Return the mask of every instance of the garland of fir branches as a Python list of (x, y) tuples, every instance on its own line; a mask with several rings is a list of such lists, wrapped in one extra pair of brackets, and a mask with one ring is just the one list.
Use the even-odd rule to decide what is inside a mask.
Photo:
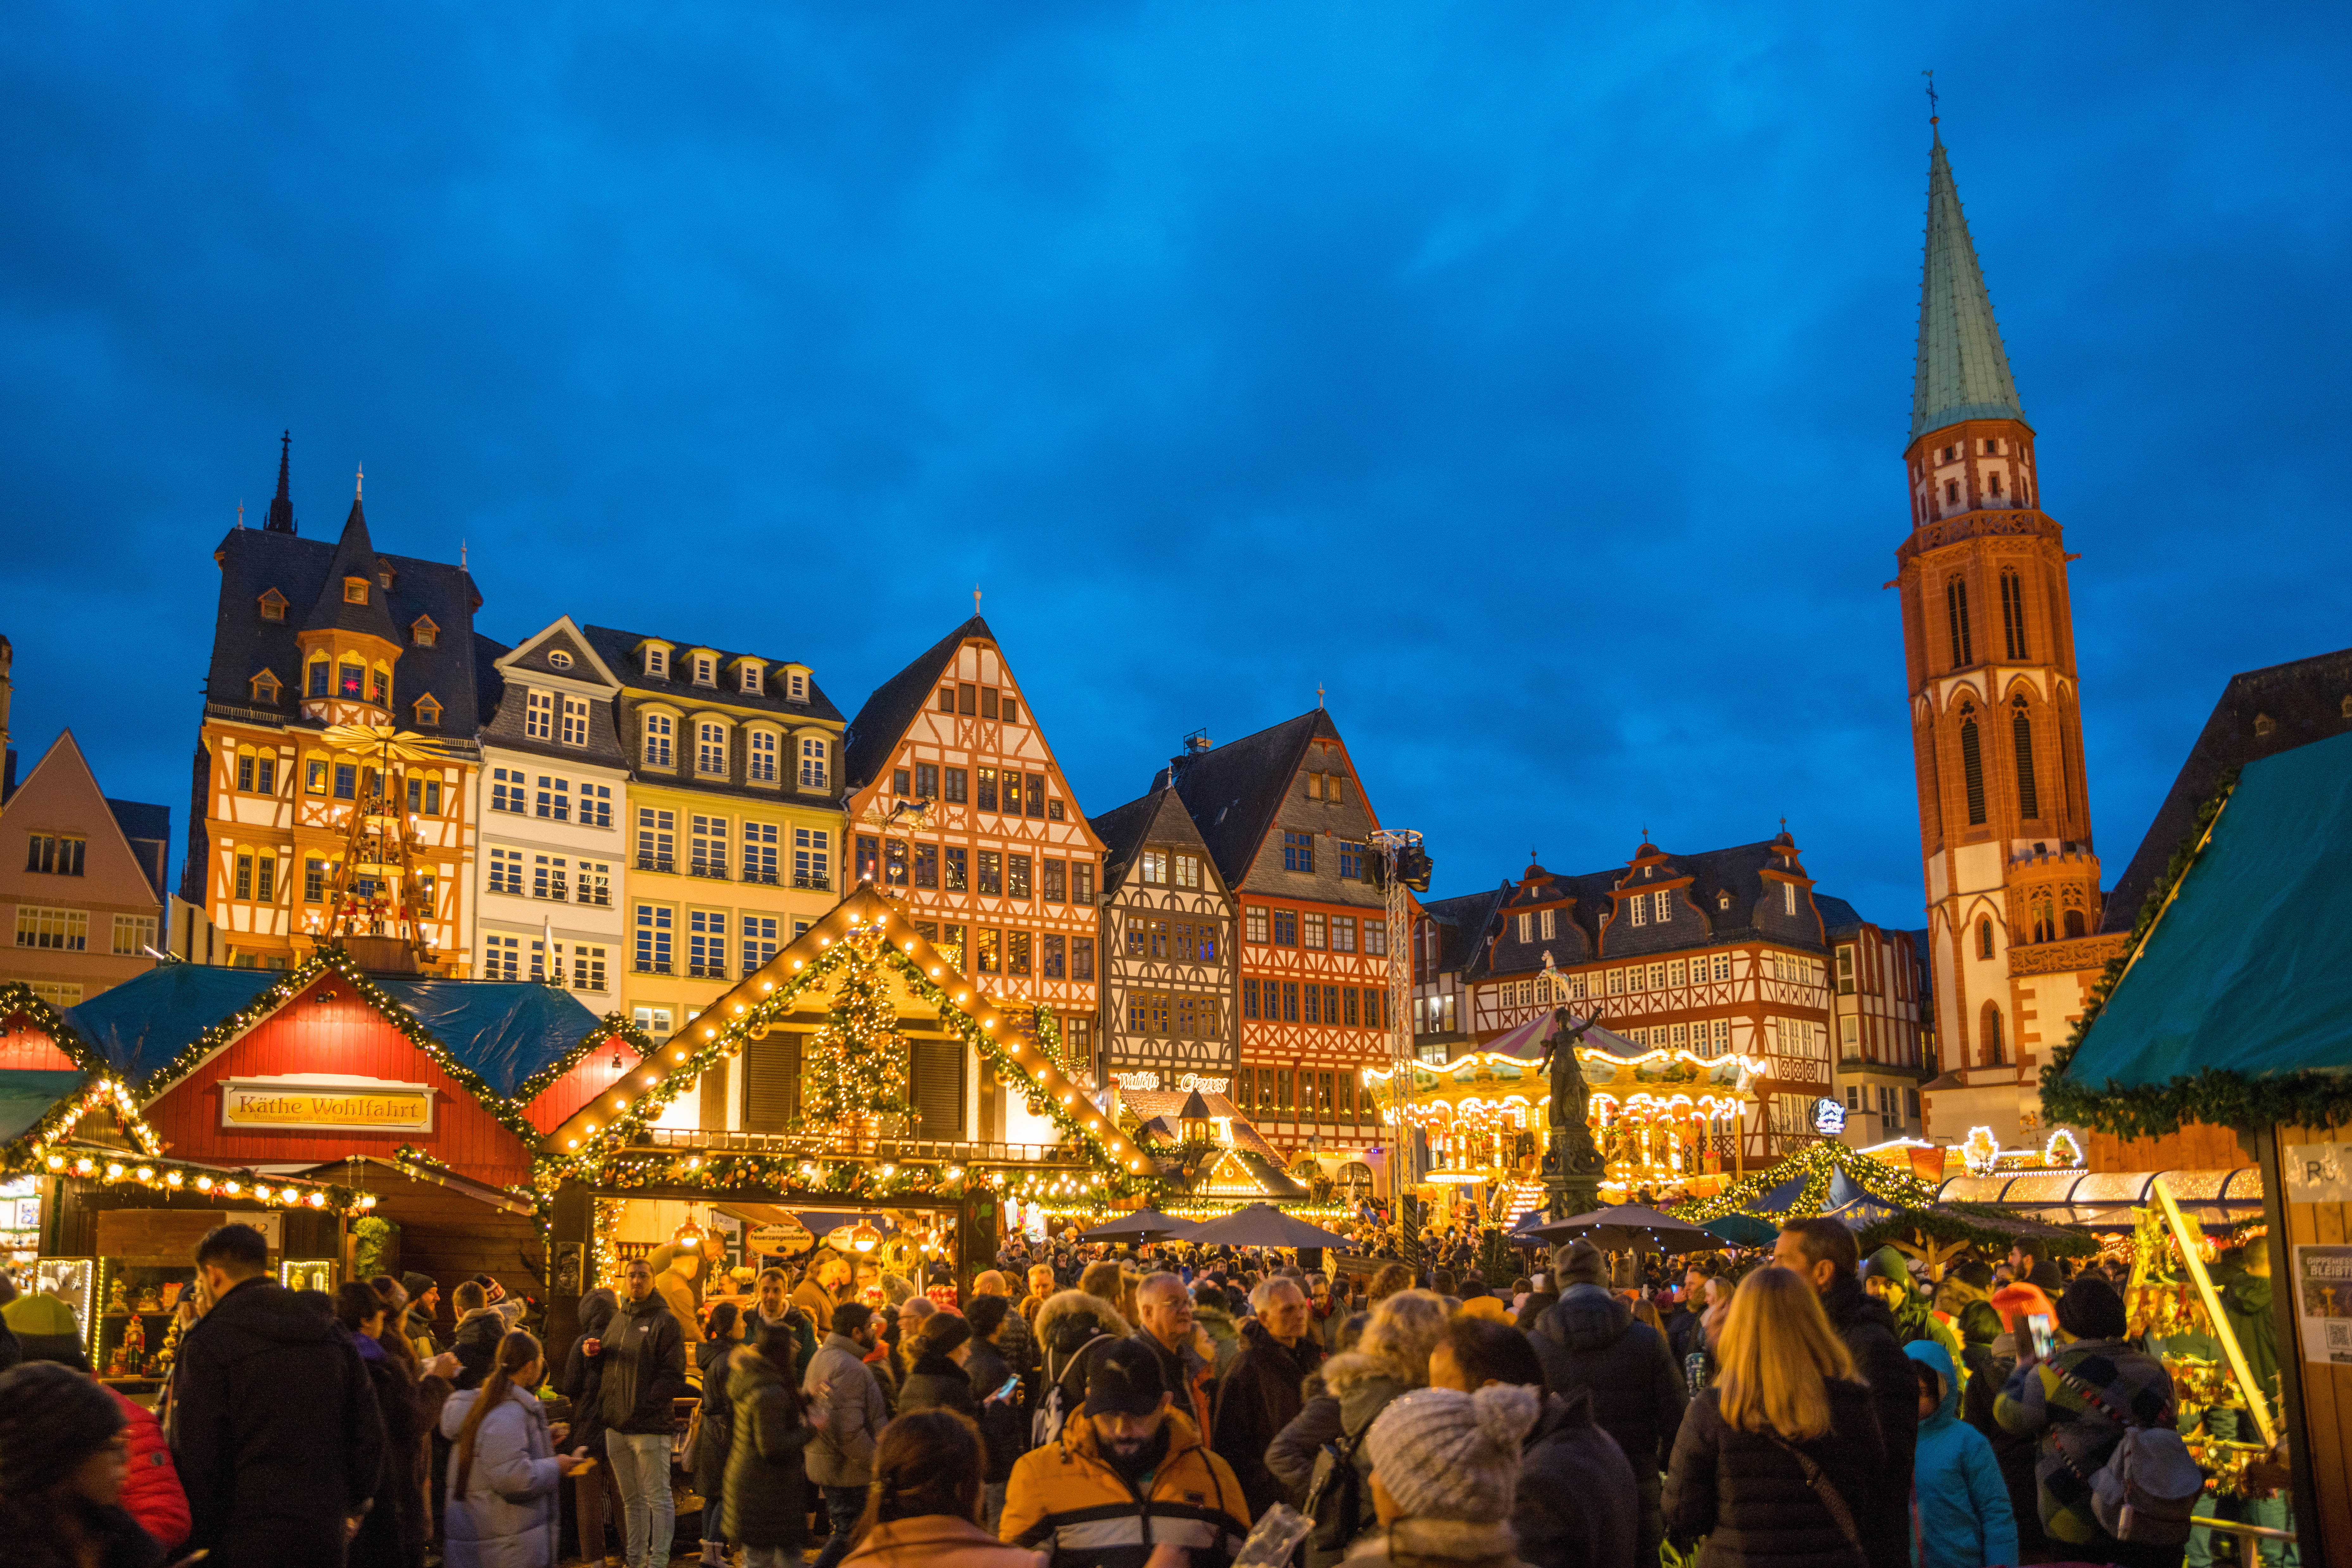
[(2047, 1117), (2130, 1138), (2167, 1135), (2190, 1122), (2241, 1128), (2283, 1124), (2324, 1127), (2352, 1122), (2352, 1075), (2307, 1070), (2258, 1079), (2215, 1066), (2155, 1084), (2091, 1086), (2069, 1076), (2069, 1069), (2093, 1025), (2156, 928), (2168, 901), (2201, 857), (2240, 777), (2239, 768), (2227, 769), (2143, 903), (2124, 951), (2110, 961), (2087, 998), (2080, 1021), (2041, 1073), (2041, 1092)]

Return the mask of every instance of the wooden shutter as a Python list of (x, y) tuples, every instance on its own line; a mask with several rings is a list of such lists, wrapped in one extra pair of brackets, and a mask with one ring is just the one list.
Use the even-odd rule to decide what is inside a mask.
[(745, 1130), (773, 1133), (785, 1131), (800, 1115), (801, 1036), (772, 1031), (764, 1037), (748, 1040), (742, 1054), (745, 1080)]
[(967, 1051), (961, 1041), (917, 1040), (910, 1043), (909, 1089), (911, 1103), (921, 1117), (914, 1134), (921, 1139), (956, 1141), (965, 1138), (965, 1077)]

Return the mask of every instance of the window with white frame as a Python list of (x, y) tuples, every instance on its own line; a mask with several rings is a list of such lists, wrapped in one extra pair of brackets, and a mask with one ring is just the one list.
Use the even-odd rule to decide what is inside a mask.
[(805, 702), (807, 695), (807, 678), (804, 673), (794, 670), (789, 677), (789, 699), (796, 703)]
[(667, 905), (642, 904), (635, 906), (635, 969), (641, 973), (668, 974), (672, 971), (673, 942), (675, 915), (673, 909)]
[(1683, 960), (1671, 960), (1666, 967), (1667, 970), (1666, 982), (1670, 988), (1677, 988), (1685, 985), (1686, 974), (1685, 965)]
[(747, 661), (741, 665), (740, 674), (740, 688), (742, 693), (756, 695), (763, 693), (763, 679), (762, 669), (760, 664)]
[(583, 859), (576, 863), (576, 901), (584, 904), (609, 907), (611, 903), (611, 886), (612, 868), (610, 862), (593, 862)]
[(829, 887), (829, 833), (827, 830), (799, 827), (794, 829), (793, 886), (823, 890)]
[(1793, 916), (1797, 911), (1797, 886), (1792, 883), (1783, 883), (1783, 891), (1784, 913)]
[(83, 986), (78, 982), (35, 980), (29, 983), (30, 988), (40, 1000), (53, 1009), (61, 1011), (78, 1006), (83, 998)]
[(521, 939), (516, 936), (488, 932), (484, 937), (483, 976), (486, 979), (517, 981), (521, 976)]
[(800, 787), (803, 789), (826, 789), (829, 770), (829, 748), (827, 741), (821, 737), (804, 737), (801, 744)]
[(572, 970), (571, 989), (602, 993), (609, 990), (607, 973), (608, 950), (604, 946), (574, 944), (571, 952)]
[(1169, 856), (1166, 851), (1147, 849), (1139, 857), (1139, 883), (1149, 885), (1167, 885), (1169, 879)]
[(771, 784), (776, 783), (778, 768), (778, 737), (774, 733), (767, 731), (753, 731), (749, 734), (747, 750), (747, 777), (751, 783)]
[(640, 871), (669, 872), (675, 870), (676, 817), (671, 810), (640, 807), (637, 815), (636, 865)]
[(112, 917), (112, 951), (116, 956), (142, 956), (145, 948), (155, 944), (157, 936), (157, 916), (117, 915)]
[(613, 825), (611, 786), (584, 782), (580, 788), (579, 821), (581, 826), (608, 829)]
[(1517, 942), (1524, 944), (1533, 941), (1533, 915), (1524, 912), (1516, 916), (1516, 937)]
[(520, 768), (492, 768), (491, 772), (491, 785), (490, 810), (524, 814), (529, 809), (527, 774)]
[(688, 973), (690, 977), (724, 979), (727, 972), (726, 952), (727, 915), (720, 911), (692, 910), (688, 912)]
[(741, 952), (741, 973), (748, 977), (774, 957), (778, 948), (778, 922), (775, 916), (746, 914), (740, 915)]
[(568, 864), (566, 857), (536, 854), (533, 861), (531, 895), (536, 898), (568, 902)]
[(673, 1013), (670, 1009), (640, 1006), (634, 1009), (634, 1021), (637, 1029), (656, 1041), (667, 1040), (673, 1032)]
[(1385, 921), (1375, 921), (1369, 919), (1364, 922), (1362, 951), (1368, 956), (1385, 956), (1387, 949), (1387, 926)]
[(524, 860), (520, 852), (493, 846), (488, 852), (488, 891), (494, 894), (522, 894), (524, 881)]
[(773, 886), (779, 880), (780, 828), (775, 824), (746, 821), (742, 826), (742, 849), (741, 866), (742, 881)]
[(1712, 1021), (1711, 1027), (1712, 1040), (1716, 1053), (1719, 1054), (1729, 1049), (1730, 1034), (1730, 1020), (1727, 1019), (1718, 1019)]
[(561, 741), (564, 746), (575, 747), (585, 747), (588, 737), (588, 702), (584, 699), (566, 695), (562, 700)]
[(668, 716), (656, 713), (649, 713), (645, 716), (643, 754), (645, 766), (667, 768), (673, 766), (674, 720)]
[(1658, 890), (1652, 894), (1652, 915), (1654, 921), (1660, 924), (1670, 923), (1671, 915), (1670, 893), (1666, 890)]
[(553, 732), (553, 699), (551, 694), (530, 689), (526, 695), (525, 729), (527, 737), (541, 741), (551, 739)]
[(690, 873), (698, 876), (722, 878), (728, 876), (729, 821), (725, 817), (693, 814), (689, 819)]
[(1731, 959), (1728, 953), (1716, 955), (1713, 961), (1713, 978), (1717, 981), (1727, 981), (1731, 977)]
[(709, 654), (696, 654), (693, 659), (693, 680), (696, 685), (707, 686), (716, 686), (717, 660)]
[(570, 781), (564, 779), (543, 775), (537, 778), (535, 813), (539, 818), (558, 821), (569, 821), (571, 810)]
[(1538, 922), (1539, 933), (1542, 939), (1550, 940), (1556, 936), (1556, 910), (1546, 908), (1539, 913)]
[(722, 723), (706, 720), (699, 723), (698, 728), (697, 768), (699, 773), (722, 776), (728, 771), (726, 727)]
[(1631, 925), (1639, 926), (1646, 925), (1649, 902), (1647, 895), (1637, 894), (1626, 901), (1625, 907), (1628, 911)]
[(668, 656), (667, 649), (656, 646), (649, 646), (645, 650), (646, 672), (648, 676), (666, 679), (668, 674)]

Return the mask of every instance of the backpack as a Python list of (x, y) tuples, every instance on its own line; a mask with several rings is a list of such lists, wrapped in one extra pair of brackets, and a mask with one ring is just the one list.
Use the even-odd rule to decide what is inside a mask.
[(1045, 1356), (1045, 1368), (1047, 1387), (1032, 1419), (1031, 1448), (1043, 1448), (1057, 1441), (1073, 1408), (1065, 1382), (1071, 1367), (1080, 1364), (1094, 1345), (1114, 1338), (1111, 1334), (1099, 1332), (1077, 1349), (1056, 1374), (1050, 1349)]
[(2118, 1542), (2165, 1546), (2185, 1543), (2190, 1531), (2193, 1508), (2203, 1490), (2203, 1476), (2178, 1431), (2169, 1426), (2148, 1427), (2132, 1424), (2082, 1377), (2053, 1365), (2053, 1373), (2124, 1430), (2105, 1465), (2086, 1477), (2053, 1439), (2053, 1447), (2066, 1468), (2091, 1488), (2093, 1512), (2102, 1529)]
[(1367, 1521), (1362, 1473), (1353, 1462), (1373, 1422), (1370, 1418), (1355, 1432), (1322, 1445), (1305, 1498), (1303, 1511), (1312, 1523), (1307, 1543), (1320, 1552), (1341, 1553), (1360, 1532)]

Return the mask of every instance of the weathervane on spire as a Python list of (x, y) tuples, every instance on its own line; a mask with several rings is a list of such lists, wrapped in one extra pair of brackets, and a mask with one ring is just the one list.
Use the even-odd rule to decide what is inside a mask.
[(980, 617), (982, 593), (980, 584), (976, 582), (972, 591), (973, 601), (973, 614), (975, 618)]
[(1319, 681), (1317, 688), (1318, 705), (1318, 711), (1325, 707), (1325, 688)]
[(1930, 123), (1932, 129), (1939, 123), (1938, 104), (1938, 97), (1933, 82), (1933, 69), (1923, 70), (1923, 76), (1927, 78), (1926, 92), (1930, 103)]
[(361, 499), (363, 492), (363, 482), (364, 475), (362, 463), (355, 471), (355, 488), (354, 495), (355, 502)]

